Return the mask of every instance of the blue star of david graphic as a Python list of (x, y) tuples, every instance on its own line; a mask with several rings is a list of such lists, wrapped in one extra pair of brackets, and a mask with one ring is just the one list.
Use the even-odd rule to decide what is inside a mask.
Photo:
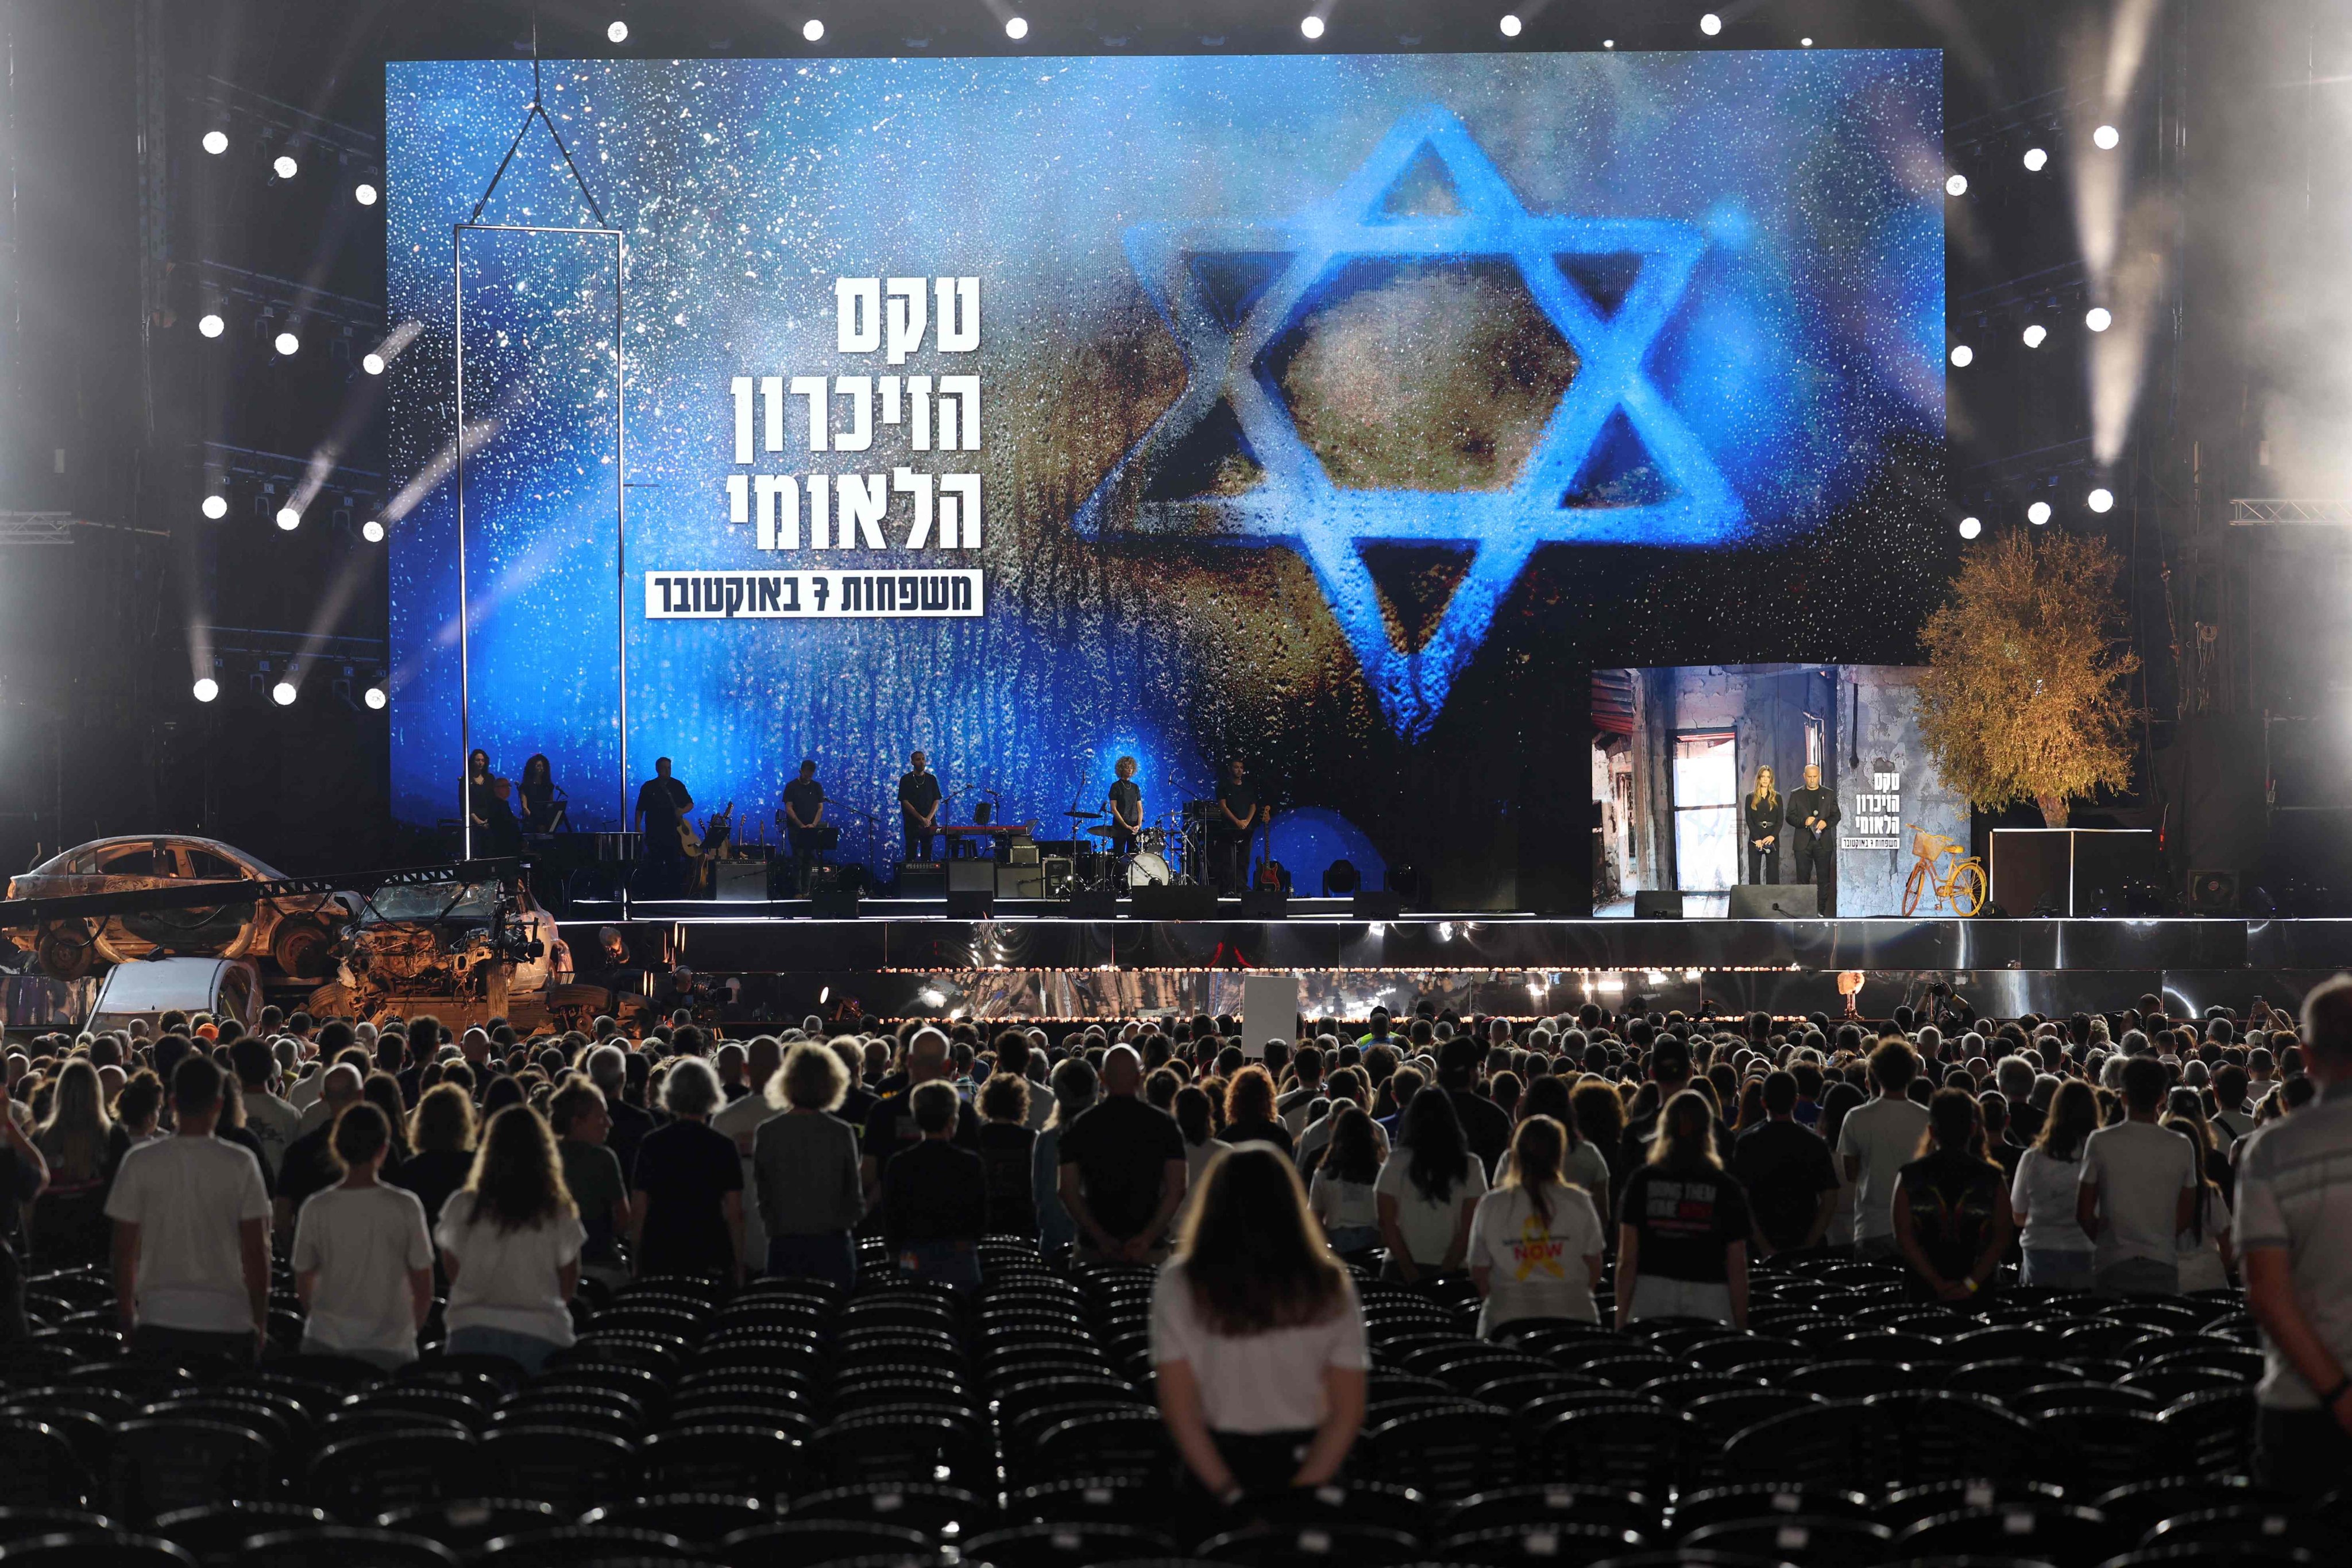
[[(1745, 510), (1701, 443), (1646, 374), (1643, 363), (1679, 300), (1706, 242), (1696, 226), (1677, 221), (1546, 216), (1529, 213), (1460, 119), (1435, 104), (1403, 116), (1336, 193), (1289, 219), (1137, 225), (1123, 237), (1131, 267), (1179, 343), (1189, 374), (1182, 393), (1089, 495), (1074, 520), (1081, 532), (1099, 537), (1116, 514), (1139, 531), (1191, 533), (1239, 544), (1289, 544), (1307, 562), (1394, 731), (1410, 739), (1425, 734), (1538, 544), (1558, 542), (1708, 545), (1739, 531)], [(1507, 258), (1543, 314), (1579, 355), (1579, 368), (1514, 481), (1504, 489), (1448, 491), (1340, 488), (1306, 442), (1263, 362), (1269, 349), (1318, 304), (1338, 272), (1355, 259), (1447, 260)], [(1466, 547), (1469, 563), (1437, 622), (1417, 650), (1395, 646), (1360, 544), (1373, 542)], [(1160, 501), (1143, 495), (1152, 474), (1223, 403), (1229, 406), (1265, 480), (1241, 493)], [(1643, 505), (1579, 505), (1568, 499), (1613, 415), (1621, 414), (1646, 449), (1667, 494)], [(1217, 256), (1287, 258), (1236, 321), (1220, 314), (1192, 262)], [(1386, 214), (1382, 205), (1426, 151), (1452, 183), (1460, 211), (1442, 217)], [(1638, 270), (1615, 310), (1606, 310), (1560, 264), (1577, 257), (1638, 258)]]

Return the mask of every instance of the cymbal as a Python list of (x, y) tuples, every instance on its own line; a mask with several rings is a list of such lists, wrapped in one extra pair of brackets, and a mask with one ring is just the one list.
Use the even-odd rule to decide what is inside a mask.
[(1091, 821), (1098, 820), (1105, 815), (1101, 812), (1085, 811), (1066, 811), (1061, 815), (1071, 819)]
[(1111, 837), (1120, 833), (1121, 829), (1112, 826), (1097, 823), (1087, 827), (1085, 831), (1091, 835), (1105, 837)]

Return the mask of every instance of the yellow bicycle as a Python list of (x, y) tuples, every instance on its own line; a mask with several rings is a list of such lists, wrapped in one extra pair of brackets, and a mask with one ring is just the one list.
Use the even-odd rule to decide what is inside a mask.
[(1916, 912), (1923, 892), (1931, 888), (1939, 906), (1948, 903), (1953, 912), (1964, 918), (1975, 915), (1985, 902), (1987, 881), (1983, 861), (1973, 856), (1959, 858), (1946, 873), (1939, 865), (1946, 857), (1957, 855), (1961, 847), (1952, 840), (1908, 824), (1914, 833), (1915, 863), (1905, 886), (1902, 912), (1906, 918)]

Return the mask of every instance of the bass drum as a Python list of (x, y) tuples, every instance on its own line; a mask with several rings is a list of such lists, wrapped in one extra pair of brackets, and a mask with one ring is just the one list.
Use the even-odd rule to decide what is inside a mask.
[(1165, 858), (1160, 853), (1143, 849), (1132, 857), (1128, 867), (1126, 879), (1129, 888), (1150, 886), (1169, 886), (1172, 880), (1171, 869)]

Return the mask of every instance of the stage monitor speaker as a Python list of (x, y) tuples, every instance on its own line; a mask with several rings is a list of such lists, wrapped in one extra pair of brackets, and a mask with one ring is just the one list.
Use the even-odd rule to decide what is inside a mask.
[(812, 893), (813, 913), (816, 918), (833, 920), (858, 918), (860, 899), (857, 889), (818, 887)]
[(1682, 919), (1684, 915), (1684, 896), (1680, 890), (1666, 890), (1659, 891), (1637, 890), (1634, 895), (1634, 919)]
[(1218, 912), (1218, 896), (1213, 888), (1189, 885), (1141, 886), (1131, 889), (1131, 908), (1135, 918), (1160, 921), (1199, 921), (1214, 919)]
[(949, 890), (947, 874), (941, 862), (905, 862), (900, 865), (896, 886), (897, 896), (903, 898), (942, 898)]
[(1240, 911), (1243, 918), (1250, 920), (1281, 920), (1287, 917), (1287, 893), (1278, 889), (1248, 889), (1241, 895)]
[(1351, 899), (1350, 918), (1357, 921), (1387, 921), (1398, 920), (1403, 912), (1402, 895), (1392, 890), (1379, 890), (1359, 889)]
[(1067, 915), (1074, 920), (1106, 921), (1117, 918), (1117, 896), (1114, 890), (1108, 889), (1083, 889), (1072, 890), (1067, 900)]
[(986, 890), (951, 889), (947, 896), (947, 913), (950, 920), (986, 920), (992, 917), (995, 894), (992, 889)]
[(1015, 863), (994, 865), (994, 889), (998, 897), (1030, 900), (1042, 900), (1046, 896), (1045, 869), (1041, 864), (1033, 861), (1028, 863)]
[(1819, 919), (1817, 886), (1811, 884), (1773, 884), (1769, 885), (1737, 885), (1729, 890), (1729, 916), (1733, 919)]
[(998, 891), (995, 862), (992, 859), (955, 858), (946, 862), (946, 888), (950, 895), (960, 892), (986, 892), (993, 894)]
[(769, 862), (751, 860), (719, 860), (712, 863), (714, 895), (718, 901), (737, 902), (765, 902), (769, 898)]
[(2195, 914), (2228, 914), (2237, 910), (2239, 900), (2239, 873), (2232, 869), (2191, 870), (2189, 885), (2189, 909)]

